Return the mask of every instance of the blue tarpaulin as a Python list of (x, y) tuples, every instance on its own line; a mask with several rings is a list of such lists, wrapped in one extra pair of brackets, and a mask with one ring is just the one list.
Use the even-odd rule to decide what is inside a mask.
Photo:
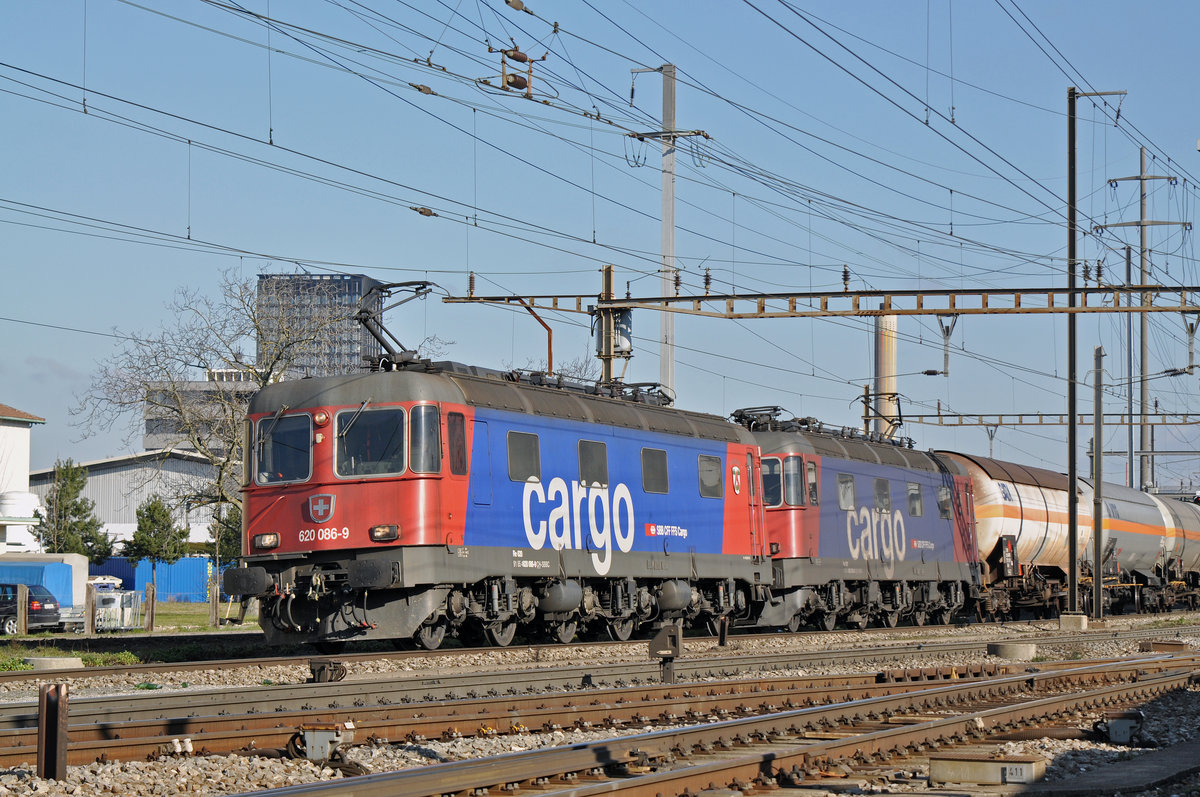
[[(213, 566), (209, 557), (184, 557), (173, 564), (157, 563), (157, 600), (161, 602), (205, 602), (208, 598), (208, 585), (213, 576)], [(135, 565), (125, 557), (114, 557), (99, 565), (92, 565), (89, 569), (89, 575), (111, 575), (123, 579), (122, 589), (143, 592), (152, 579), (152, 563), (148, 560), (142, 560)], [(232, 563), (222, 560), (222, 569)]]
[(0, 583), (7, 583), (45, 586), (58, 600), (62, 607), (72, 607), (72, 567), (64, 563), (24, 563), (22, 564), (0, 564)]

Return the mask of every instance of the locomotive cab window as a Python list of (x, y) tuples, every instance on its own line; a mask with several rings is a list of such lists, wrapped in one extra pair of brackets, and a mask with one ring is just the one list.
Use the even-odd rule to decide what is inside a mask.
[(791, 506), (805, 506), (805, 496), (803, 466), (803, 460), (796, 456), (789, 456), (784, 460), (783, 473), (783, 494), (784, 502)]
[(764, 457), (761, 461), (761, 467), (763, 486), (763, 498), (765, 506), (782, 506), (782, 465), (780, 459), (772, 457)]
[(723, 469), (721, 457), (698, 455), (698, 469), (700, 496), (708, 498), (723, 498)]
[(311, 474), (311, 442), (312, 438), (311, 419), (309, 415), (295, 415), (285, 416), (279, 414), (259, 420), (257, 427), (256, 462), (257, 484), (271, 484), (307, 480)]
[(668, 494), (669, 488), (667, 461), (667, 454), (665, 450), (649, 448), (642, 448), (641, 454), (643, 490), (647, 493)]
[(405, 470), (405, 411), (399, 408), (367, 409), (365, 403), (360, 408), (338, 412), (335, 423), (335, 474), (344, 478), (399, 474)]
[(441, 445), (439, 412), (437, 407), (432, 405), (419, 405), (412, 408), (410, 416), (410, 470), (419, 473), (438, 473), (441, 467)]
[(608, 487), (608, 471), (606, 445), (600, 442), (584, 440), (578, 442), (578, 450), (580, 481), (581, 485)]
[(508, 457), (508, 469), (510, 481), (525, 482), (531, 480), (540, 481), (541, 476), (540, 465), (540, 449), (538, 436), (533, 434), (511, 431), (507, 435)]
[(907, 495), (908, 515), (911, 517), (919, 517), (923, 516), (923, 501), (922, 486), (918, 483), (908, 482), (906, 485)]
[(447, 419), (448, 444), (450, 464), (450, 472), (454, 475), (464, 475), (468, 472), (465, 424), (465, 416), (461, 413), (449, 413)]
[(951, 491), (949, 487), (945, 486), (939, 486), (937, 493), (937, 501), (939, 518), (948, 520), (951, 516)]
[(856, 509), (856, 493), (853, 475), (838, 473), (838, 503), (841, 510), (849, 511)]
[(806, 462), (806, 468), (809, 504), (816, 507), (819, 503), (819, 496), (817, 466), (815, 462)]
[(888, 479), (874, 479), (874, 486), (875, 509), (879, 512), (884, 513), (891, 513), (890, 483)]

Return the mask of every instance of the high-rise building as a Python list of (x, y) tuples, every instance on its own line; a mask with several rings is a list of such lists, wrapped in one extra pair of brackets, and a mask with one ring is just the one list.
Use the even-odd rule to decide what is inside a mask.
[[(318, 376), (356, 372), (364, 367), (364, 358), (378, 359), (383, 353), (382, 347), (354, 317), (365, 294), (381, 283), (364, 275), (261, 274), (258, 278), (257, 294), (259, 325), (256, 359), (259, 364), (271, 359), (270, 347), (293, 344), (300, 340), (291, 368), (303, 376)], [(377, 295), (367, 309), (378, 311), (382, 308), (382, 297)], [(313, 329), (323, 330), (319, 335), (312, 335)]]

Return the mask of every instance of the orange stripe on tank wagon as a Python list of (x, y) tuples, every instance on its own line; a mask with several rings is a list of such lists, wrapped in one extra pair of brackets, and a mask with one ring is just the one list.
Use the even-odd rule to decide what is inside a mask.
[[(975, 512), (977, 519), (993, 519), (1024, 520), (1028, 522), (1038, 522), (1068, 525), (1068, 513), (1059, 511), (1029, 510), (1022, 512), (1019, 507), (1009, 504), (976, 505)], [(1167, 529), (1160, 525), (1153, 525), (1118, 519), (1109, 518), (1103, 523), (1106, 530), (1159, 537), (1165, 535)], [(1091, 526), (1093, 516), (1080, 512), (1077, 519), (1079, 525)], [(1184, 531), (1184, 539), (1200, 539), (1200, 533)]]

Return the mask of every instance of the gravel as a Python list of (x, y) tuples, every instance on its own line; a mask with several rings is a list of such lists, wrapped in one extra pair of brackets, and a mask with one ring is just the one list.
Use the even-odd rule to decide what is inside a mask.
[[(57, 782), (35, 778), (32, 766), (0, 772), (0, 797), (113, 794), (134, 797), (177, 795), (212, 797), (343, 777), (340, 771), (306, 761), (253, 756), (198, 756), (182, 754), (159, 757), (152, 761), (111, 762), (69, 767), (66, 779)], [(1064, 780), (1091, 768), (1200, 736), (1200, 687), (1169, 694), (1142, 709), (1146, 715), (1142, 746), (1133, 748), (1076, 740), (1041, 740), (1003, 743), (1004, 752), (1037, 754), (1048, 757), (1047, 780)], [(381, 740), (349, 749), (347, 759), (373, 772), (389, 771), (439, 762), (474, 758), (654, 730), (649, 727), (619, 731), (560, 731), (512, 736), (394, 744)], [(153, 675), (155, 686), (174, 691), (246, 685), (303, 683), (309, 676), (308, 667), (246, 667)], [(734, 638), (724, 650), (707, 640), (684, 640), (687, 654), (715, 651), (756, 653), (781, 650), (809, 651), (833, 648), (876, 647), (887, 642), (878, 636), (856, 638), (843, 634), (810, 633), (751, 640)], [(531, 668), (580, 660), (582, 648), (566, 646), (552, 650), (517, 647), (456, 656), (455, 669)], [(961, 628), (896, 629), (887, 639), (899, 642), (956, 638), (1009, 639), (1023, 635), (1036, 642), (1036, 628), (998, 625)], [(1127, 656), (1137, 653), (1137, 643), (1109, 640), (1104, 642), (1039, 645), (1038, 657), (1060, 659)], [(73, 697), (136, 693), (145, 680), (132, 676), (80, 677), (67, 679)], [(389, 673), (448, 669), (445, 659), (406, 659), (355, 664), (348, 678), (368, 680)], [(1003, 660), (983, 655), (943, 655), (904, 656), (904, 666), (939, 666)], [(602, 657), (589, 648), (586, 655), (596, 662), (645, 660), (645, 642), (607, 648)], [(35, 700), (39, 680), (0, 686), (0, 701)], [(1178, 786), (1144, 792), (1145, 797), (1200, 794), (1200, 777)], [(863, 663), (837, 668), (837, 672), (875, 671), (879, 664)], [(1139, 622), (1116, 618), (1107, 627), (1124, 628)], [(1057, 631), (1057, 623), (1046, 623), (1044, 630)], [(818, 674), (812, 670), (778, 674)], [(1200, 638), (1182, 639), (1196, 645)], [(1090, 727), (1091, 717), (1079, 727)]]

